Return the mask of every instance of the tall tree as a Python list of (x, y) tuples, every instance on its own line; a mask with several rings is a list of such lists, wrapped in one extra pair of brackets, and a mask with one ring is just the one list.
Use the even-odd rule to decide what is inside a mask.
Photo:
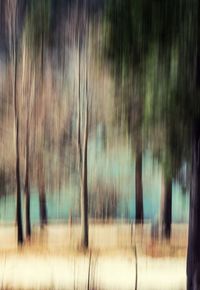
[[(142, 66), (144, 50), (146, 49), (142, 38), (139, 42), (140, 33), (147, 34), (146, 30), (147, 26), (142, 25), (142, 17), (145, 12), (146, 7), (138, 2), (140, 1), (109, 1), (107, 7), (107, 16), (108, 26), (106, 26), (108, 37), (106, 37), (106, 49), (108, 57), (114, 65), (114, 69), (113, 69), (117, 82), (117, 86), (116, 95), (122, 95), (122, 100), (121, 109), (122, 117), (125, 113), (125, 120), (127, 123), (128, 131), (132, 141), (135, 154), (135, 206), (136, 210), (135, 219), (136, 223), (143, 223), (144, 216), (143, 209), (143, 197), (142, 174), (143, 137), (142, 135), (143, 121), (143, 105), (144, 97), (142, 77), (143, 68)], [(141, 25), (141, 32), (137, 29)], [(145, 14), (147, 16), (146, 21), (148, 22), (149, 17)], [(137, 71), (135, 68), (137, 63)]]
[(35, 59), (36, 73), (36, 85), (38, 88), (37, 93), (37, 97), (35, 101), (36, 106), (37, 138), (38, 143), (37, 154), (37, 175), (39, 195), (40, 210), (41, 226), (47, 223), (47, 211), (46, 200), (45, 177), (44, 147), (45, 143), (45, 118), (46, 114), (45, 107), (45, 82), (46, 56), (46, 52), (48, 48), (49, 40), (50, 24), (51, 0), (37, 1), (32, 0), (29, 4), (29, 8), (27, 20), (28, 22), (28, 32), (30, 36), (32, 47), (32, 53)]
[(192, 155), (192, 170), (191, 174), (192, 178), (191, 180), (190, 203), (189, 226), (188, 248), (187, 263), (187, 289), (190, 290), (198, 289), (200, 286), (200, 252), (199, 248), (200, 238), (200, 214), (199, 210), (200, 202), (200, 182), (199, 178), (200, 174), (199, 157), (200, 128), (200, 100), (199, 96), (200, 88), (200, 1), (194, 1), (193, 7), (193, 11), (194, 23), (192, 28), (195, 30), (195, 42), (191, 42), (196, 45), (194, 47), (196, 53), (193, 64), (194, 68), (192, 65), (191, 69), (195, 69), (194, 79), (190, 80), (190, 84), (194, 85), (193, 89), (191, 93), (193, 93), (190, 107), (192, 110), (192, 118), (191, 122), (192, 126), (192, 143), (191, 147)]
[(24, 183), (25, 205), (25, 210), (26, 232), (26, 238), (29, 240), (31, 236), (31, 228), (30, 207), (30, 124), (31, 104), (31, 100), (33, 97), (33, 95), (35, 80), (33, 65), (32, 59), (31, 55), (28, 54), (30, 50), (30, 46), (29, 38), (26, 31), (25, 31), (22, 43), (22, 94), (25, 99), (25, 115), (26, 113), (25, 122), (25, 179)]
[(82, 237), (82, 245), (84, 248), (88, 248), (89, 239), (88, 238), (88, 160), (87, 162), (88, 156), (88, 99), (87, 101), (88, 96), (86, 94), (86, 99), (85, 118), (84, 138), (83, 143), (83, 155), (81, 179), (81, 217)]
[(14, 133), (15, 155), (15, 167), (16, 189), (17, 199), (16, 208), (16, 212), (18, 235), (18, 244), (21, 245), (23, 244), (23, 227), (22, 222), (21, 199), (21, 189), (20, 160), (20, 156), (19, 125), (18, 92), (17, 84), (18, 82), (18, 57), (19, 51), (18, 53), (19, 43), (19, 28), (20, 6), (20, 1), (14, 0), (6, 0), (6, 6), (5, 4), (6, 13), (7, 29), (7, 33), (9, 45), (9, 57), (11, 68), (11, 78), (12, 86), (13, 104), (14, 126)]
[[(82, 15), (83, 19), (81, 20), (84, 22), (79, 21), (78, 30), (79, 30), (78, 49), (78, 55), (79, 53), (78, 60), (79, 64), (78, 65), (78, 75), (79, 73), (78, 80), (79, 84), (78, 85), (78, 119), (77, 117), (78, 125), (78, 144), (79, 156), (81, 187), (80, 205), (81, 213), (81, 243), (83, 248), (87, 249), (89, 244), (88, 216), (88, 132), (89, 128), (88, 95), (88, 48), (89, 34), (88, 11), (88, 1), (86, 0), (83, 7)], [(81, 58), (81, 47), (83, 48), (85, 68), (84, 81), (85, 83), (84, 88), (84, 94), (82, 94), (82, 103), (80, 97), (81, 91), (80, 92), (81, 86), (81, 68), (80, 64)], [(81, 139), (81, 112), (82, 110), (82, 123), (84, 120), (84, 127), (82, 135), (82, 142)], [(80, 18), (80, 0), (78, 3), (78, 13)], [(82, 30), (80, 24), (82, 24), (84, 28)], [(84, 41), (83, 38), (83, 32), (84, 34)], [(81, 109), (81, 104), (83, 105)], [(83, 117), (85, 111), (85, 116)]]

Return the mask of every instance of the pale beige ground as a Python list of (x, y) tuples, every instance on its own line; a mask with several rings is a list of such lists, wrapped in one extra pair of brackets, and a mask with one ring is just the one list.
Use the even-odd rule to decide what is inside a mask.
[[(187, 231), (188, 229), (186, 224), (172, 224), (172, 236), (170, 242), (162, 242), (158, 240), (153, 241), (151, 237), (151, 224), (149, 223), (144, 224), (143, 227), (133, 225), (126, 223), (95, 223), (97, 224), (91, 223), (89, 229), (89, 242), (91, 250), (99, 252), (108, 252), (131, 249), (136, 244), (138, 249), (143, 255), (158, 256), (185, 256), (187, 245)], [(76, 251), (80, 249), (81, 232), (80, 225), (76, 224), (68, 225), (70, 224), (60, 224), (52, 223), (43, 230), (40, 230), (39, 226), (34, 226), (32, 230), (31, 250), (36, 249), (47, 251), (52, 251), (65, 253)], [(16, 229), (15, 225), (0, 225), (0, 252), (11, 251), (15, 251), (17, 247)], [(30, 248), (30, 244), (26, 244), (26, 248)]]

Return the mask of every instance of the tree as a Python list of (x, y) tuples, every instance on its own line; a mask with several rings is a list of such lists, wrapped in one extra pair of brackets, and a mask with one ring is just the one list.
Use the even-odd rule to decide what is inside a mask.
[(200, 285), (199, 276), (200, 278), (200, 253), (199, 249), (200, 235), (200, 215), (199, 211), (200, 199), (200, 186), (199, 175), (200, 171), (199, 162), (199, 155), (200, 127), (200, 112), (199, 108), (200, 104), (199, 94), (200, 84), (200, 3), (195, 1), (193, 8), (194, 21), (193, 29), (197, 28), (196, 29), (195, 41), (195, 45), (196, 53), (194, 57), (194, 62), (192, 63), (195, 67), (194, 79), (190, 80), (191, 84), (193, 83), (194, 87), (191, 93), (194, 93), (192, 100), (190, 105), (192, 109), (192, 120), (190, 120), (192, 128), (192, 143), (191, 147), (192, 155), (192, 163), (190, 201), (189, 228), (188, 246), (187, 263), (187, 289), (189, 290), (198, 289)]
[(163, 179), (162, 189), (161, 206), (161, 233), (162, 237), (169, 239), (171, 235), (171, 231), (172, 213), (172, 182), (171, 178), (168, 179), (167, 180), (165, 176)]
[(14, 133), (15, 155), (15, 169), (16, 187), (17, 199), (16, 208), (16, 212), (18, 235), (18, 244), (21, 245), (23, 244), (23, 227), (22, 223), (21, 200), (21, 189), (20, 160), (19, 137), (19, 121), (18, 98), (18, 93), (17, 89), (18, 77), (18, 64), (19, 32), (19, 27), (20, 3), (16, 0), (10, 1), (12, 0), (6, 0), (6, 5), (5, 10), (6, 8), (7, 32), (9, 44), (9, 57), (11, 68), (11, 77), (12, 87), (13, 105), (14, 127)]
[[(181, 151), (181, 141), (184, 140), (183, 146), (192, 152), (192, 162), (190, 204), (189, 235), (188, 246), (187, 271), (187, 290), (199, 289), (200, 257), (199, 245), (200, 239), (199, 216), (199, 168), (198, 161), (199, 151), (198, 144), (200, 137), (199, 124), (200, 126), (200, 109), (199, 94), (200, 72), (200, 10), (199, 1), (171, 1), (159, 2), (145, 1), (123, 1), (123, 4), (119, 1), (111, 2), (122, 10), (120, 6), (126, 4), (130, 7), (126, 11), (125, 16), (117, 17), (114, 11), (114, 21), (111, 21), (111, 31), (117, 27), (121, 29), (120, 33), (110, 39), (116, 44), (112, 46), (114, 55), (125, 47), (127, 52), (132, 49), (135, 60), (135, 69), (142, 64), (147, 64), (147, 59), (154, 49), (157, 51), (157, 65), (154, 61), (153, 65), (164, 70), (163, 74), (158, 70), (153, 73), (154, 86), (151, 90), (153, 93), (153, 106), (149, 109), (163, 113), (163, 118), (166, 120), (165, 127), (168, 136), (179, 128), (178, 135), (173, 138), (174, 142), (169, 148), (167, 145), (167, 150), (173, 158), (174, 148)], [(132, 42), (128, 41), (129, 45), (124, 44), (127, 36), (131, 35)], [(168, 90), (164, 91), (160, 89), (166, 81)], [(174, 159), (180, 163), (184, 160), (178, 157)], [(118, 41), (119, 35), (125, 37), (125, 39)], [(180, 128), (183, 128), (183, 123), (186, 130), (180, 133)], [(129, 59), (130, 54), (127, 53), (124, 60)], [(147, 66), (145, 70), (145, 74), (151, 69)], [(141, 12), (133, 17), (135, 11)], [(191, 143), (190, 132), (192, 132), (193, 137)], [(128, 25), (124, 26), (124, 19)], [(150, 90), (146, 90), (146, 97), (149, 91)], [(133, 65), (130, 61), (131, 68)]]
[(43, 227), (47, 222), (46, 190), (45, 189), (45, 169), (43, 152), (44, 148), (45, 140), (45, 130), (44, 126), (45, 120), (45, 73), (46, 66), (45, 57), (45, 49), (47, 49), (47, 45), (49, 38), (50, 15), (51, 7), (51, 2), (48, 0), (43, 1), (31, 1), (29, 7), (27, 21), (27, 30), (30, 38), (30, 42), (32, 46), (32, 54), (35, 59), (35, 73), (37, 76), (35, 80), (36, 84), (35, 84), (38, 88), (37, 97), (35, 93), (35, 102), (37, 118), (36, 123), (37, 121), (37, 138), (38, 146), (36, 151), (40, 151), (36, 153), (37, 167), (37, 176), (39, 195), (40, 211), (40, 215), (41, 227)]
[[(108, 57), (114, 65), (113, 71), (115, 75), (117, 86), (116, 91), (116, 95), (121, 96), (122, 94), (121, 114), (125, 116), (125, 121), (128, 128), (128, 132), (131, 137), (135, 154), (135, 196), (136, 212), (135, 219), (136, 223), (143, 223), (144, 216), (143, 209), (143, 197), (142, 174), (143, 137), (142, 135), (143, 123), (143, 107), (144, 97), (142, 76), (143, 66), (142, 68), (143, 56), (146, 49), (143, 41), (139, 41), (140, 33), (137, 28), (141, 25), (141, 34), (144, 33), (148, 36), (146, 29), (148, 26), (143, 27), (141, 17), (145, 11), (146, 6), (139, 3), (139, 1), (131, 1), (109, 1), (107, 7), (106, 19), (108, 32), (105, 40), (106, 52)], [(145, 14), (147, 23), (149, 19), (148, 15)], [(137, 70), (133, 69), (138, 63)]]
[[(132, 94), (128, 93), (128, 103), (124, 97), (125, 105), (127, 102), (127, 110), (124, 112), (130, 128), (129, 130), (133, 135), (137, 154), (137, 148), (141, 148), (148, 145), (148, 141), (146, 135), (148, 130), (154, 132), (152, 128), (158, 127), (158, 123), (160, 123), (160, 127), (164, 132), (163, 136), (167, 143), (161, 149), (163, 158), (159, 158), (164, 168), (164, 175), (166, 175), (166, 183), (169, 178), (176, 177), (174, 172), (178, 170), (178, 166), (172, 168), (177, 161), (180, 154), (174, 158), (174, 144), (176, 140), (171, 145), (171, 133), (174, 137), (178, 129), (173, 129), (175, 102), (176, 89), (176, 72), (172, 71), (173, 65), (175, 69), (177, 59), (175, 56), (179, 38), (185, 25), (183, 15), (185, 12), (186, 4), (184, 0), (182, 4), (178, 1), (173, 4), (171, 0), (166, 3), (156, 3), (153, 1), (110, 1), (110, 8), (106, 18), (108, 19), (106, 45), (108, 47), (109, 57), (114, 64), (114, 72), (118, 74), (118, 84), (120, 79), (126, 91), (131, 89), (127, 88), (130, 77), (133, 81)], [(136, 196), (143, 196), (138, 194), (137, 186), (141, 190), (141, 174), (138, 173), (138, 182), (136, 182)], [(153, 117), (151, 121), (145, 122), (150, 110)], [(136, 162), (137, 167), (136, 172), (142, 167), (140, 162)], [(168, 160), (175, 159), (175, 163), (170, 161), (166, 170), (165, 166)], [(138, 153), (135, 160), (141, 160)], [(156, 144), (156, 137), (152, 136), (154, 139)], [(136, 133), (133, 133), (135, 128)]]
[(87, 160), (88, 156), (87, 152), (88, 150), (88, 99), (87, 101), (88, 96), (86, 94), (86, 99), (85, 118), (84, 139), (83, 146), (82, 166), (81, 183), (81, 215), (82, 235), (82, 246), (87, 249), (88, 247), (89, 240), (88, 239), (88, 164), (87, 166), (88, 162)]
[(31, 236), (31, 229), (30, 206), (30, 132), (31, 128), (30, 123), (30, 116), (32, 112), (33, 94), (34, 96), (35, 86), (34, 63), (30, 51), (30, 39), (27, 31), (25, 30), (23, 39), (22, 44), (22, 96), (25, 100), (25, 116), (26, 114), (25, 121), (25, 179), (24, 183), (25, 205), (25, 210), (26, 232), (26, 238), (29, 240)]
[[(81, 213), (81, 243), (83, 248), (87, 249), (89, 244), (88, 217), (88, 129), (89, 125), (88, 124), (89, 120), (88, 95), (88, 57), (87, 52), (88, 54), (89, 28), (87, 11), (88, 7), (85, 5), (83, 13), (83, 20), (84, 30), (79, 28), (79, 38), (78, 42), (79, 64), (78, 72), (79, 76), (78, 85), (79, 89), (78, 90), (78, 110), (77, 114), (78, 114), (77, 118), (78, 132), (77, 140), (78, 144), (79, 158), (79, 164), (81, 187), (80, 205)], [(83, 37), (82, 33), (86, 34), (85, 35), (85, 71), (85, 91), (83, 95), (84, 99), (82, 101), (82, 109), (81, 106), (81, 95), (80, 97), (81, 81), (80, 75), (81, 73), (80, 68), (81, 54), (81, 47), (83, 44), (82, 36)], [(84, 112), (85, 110), (84, 123), (84, 128), (82, 136), (82, 142), (81, 139), (81, 111)], [(80, 7), (78, 7), (79, 15), (80, 17)]]

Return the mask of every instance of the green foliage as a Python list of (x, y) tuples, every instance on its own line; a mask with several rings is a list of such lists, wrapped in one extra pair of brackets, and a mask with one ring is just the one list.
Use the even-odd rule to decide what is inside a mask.
[[(161, 142), (159, 151), (164, 169), (168, 175), (173, 174), (180, 166), (182, 160), (187, 158), (190, 147), (190, 139), (189, 135), (192, 124), (195, 119), (200, 117), (200, 111), (199, 86), (197, 82), (197, 73), (199, 74), (196, 69), (198, 60), (200, 38), (199, 11), (198, 1), (176, 0), (161, 1), (149, 0), (109, 0), (106, 15), (107, 30), (106, 49), (107, 55), (113, 64), (114, 71), (125, 84), (129, 83), (123, 79), (133, 79), (132, 93), (127, 97), (131, 100), (127, 102), (129, 105), (135, 103), (134, 98), (135, 85), (140, 95), (140, 103), (142, 107), (142, 116), (146, 132), (152, 132), (147, 136), (152, 136), (154, 131), (155, 127), (159, 127), (163, 132), (163, 143)], [(156, 135), (152, 137), (155, 139), (154, 143), (156, 143)]]

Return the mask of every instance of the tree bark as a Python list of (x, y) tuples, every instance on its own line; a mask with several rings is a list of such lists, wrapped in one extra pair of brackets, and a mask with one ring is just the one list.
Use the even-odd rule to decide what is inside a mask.
[(143, 213), (143, 194), (142, 175), (142, 153), (140, 150), (136, 150), (136, 154), (135, 171), (135, 203), (136, 211), (135, 222), (138, 223), (143, 223), (144, 218)]
[(78, 52), (78, 92), (77, 109), (77, 148), (79, 160), (78, 161), (78, 166), (79, 174), (81, 174), (82, 162), (82, 155), (81, 138), (81, 110), (80, 112), (81, 104), (80, 100), (81, 98), (81, 38), (79, 35)]
[(22, 222), (21, 201), (21, 194), (20, 173), (20, 163), (19, 142), (19, 119), (17, 105), (17, 48), (15, 45), (14, 52), (14, 89), (13, 93), (14, 121), (14, 130), (15, 150), (15, 173), (16, 177), (17, 197), (16, 212), (17, 222), (18, 244), (21, 245), (23, 244), (23, 227)]
[(39, 197), (40, 215), (40, 223), (42, 229), (45, 225), (47, 225), (48, 220), (47, 217), (47, 212), (46, 199), (45, 182), (44, 167), (43, 160), (40, 158), (38, 162), (39, 162), (38, 167), (38, 181), (39, 193)]
[(25, 190), (26, 202), (25, 206), (26, 208), (25, 207), (26, 213), (26, 238), (29, 239), (30, 239), (31, 235), (31, 227), (30, 212), (30, 190), (28, 182), (27, 183), (25, 186)]
[(192, 160), (192, 169), (190, 199), (189, 227), (188, 243), (187, 262), (187, 290), (195, 290), (200, 289), (200, 119), (193, 124)]
[(84, 132), (83, 156), (82, 163), (82, 173), (81, 192), (81, 219), (82, 237), (81, 236), (82, 243), (82, 247), (87, 249), (88, 247), (88, 192), (87, 173), (88, 170), (87, 165), (87, 160), (88, 140), (88, 104), (87, 102), (86, 107), (85, 127)]
[(23, 244), (23, 231), (22, 220), (21, 203), (21, 193), (20, 176), (20, 168), (19, 151), (19, 143), (18, 138), (19, 133), (18, 124), (18, 119), (15, 121), (16, 125), (15, 129), (16, 131), (16, 171), (15, 169), (16, 176), (17, 194), (17, 207), (16, 205), (17, 217), (18, 240), (18, 244), (21, 245)]
[(26, 225), (26, 238), (29, 239), (30, 239), (31, 235), (31, 228), (30, 211), (30, 192), (29, 175), (29, 114), (28, 105), (27, 108), (27, 112), (26, 129), (26, 160), (25, 177), (25, 196), (26, 200), (25, 205)]
[(162, 238), (169, 239), (170, 239), (171, 235), (171, 230), (172, 212), (172, 180), (173, 179), (164, 177), (163, 180), (162, 188), (161, 207), (161, 234)]

